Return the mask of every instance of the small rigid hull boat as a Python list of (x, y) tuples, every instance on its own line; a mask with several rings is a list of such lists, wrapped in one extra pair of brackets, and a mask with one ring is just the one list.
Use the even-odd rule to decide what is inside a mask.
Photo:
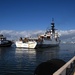
[(20, 47), (29, 48), (35, 48), (37, 44), (37, 42), (35, 41), (31, 41), (26, 38), (25, 37), (25, 41), (24, 39), (23, 41), (21, 37), (19, 41), (16, 41), (16, 47)]
[(12, 45), (12, 41), (8, 40), (5, 39), (7, 38), (2, 35), (0, 35), (0, 47), (8, 47)]

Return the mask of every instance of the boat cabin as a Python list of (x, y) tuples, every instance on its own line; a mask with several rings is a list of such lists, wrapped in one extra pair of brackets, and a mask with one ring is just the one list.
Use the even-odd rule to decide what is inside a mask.
[(0, 40), (6, 40), (6, 36), (5, 38), (3, 35), (0, 35)]

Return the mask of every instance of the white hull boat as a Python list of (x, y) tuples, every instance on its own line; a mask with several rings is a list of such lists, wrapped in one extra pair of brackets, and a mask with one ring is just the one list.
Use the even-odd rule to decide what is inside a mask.
[(37, 44), (37, 42), (33, 41), (24, 42), (22, 41), (16, 41), (16, 47), (20, 47), (27, 48), (35, 48)]

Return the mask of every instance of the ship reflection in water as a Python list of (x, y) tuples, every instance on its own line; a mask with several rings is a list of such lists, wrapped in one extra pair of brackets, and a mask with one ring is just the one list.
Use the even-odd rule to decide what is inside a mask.
[(75, 54), (75, 48), (74, 44), (70, 45), (63, 44), (58, 47), (47, 48), (35, 49), (28, 49), (20, 48), (10, 47), (0, 48), (0, 75), (22, 75), (20, 74), (25, 75), (33, 75), (34, 73), (35, 68), (41, 63), (54, 58), (57, 58), (65, 60), (66, 62), (72, 58)]

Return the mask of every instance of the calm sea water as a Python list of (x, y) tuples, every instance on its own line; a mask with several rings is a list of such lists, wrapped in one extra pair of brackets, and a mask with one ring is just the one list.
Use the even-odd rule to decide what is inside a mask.
[(58, 58), (63, 60), (67, 62), (68, 61), (75, 55), (75, 44), (60, 44), (60, 46), (58, 47), (49, 48), (35, 49), (31, 49), (17, 48), (13, 46), (11, 47), (0, 48), (0, 75), (33, 75), (34, 73), (35, 68), (41, 63), (48, 60), (55, 58)]

